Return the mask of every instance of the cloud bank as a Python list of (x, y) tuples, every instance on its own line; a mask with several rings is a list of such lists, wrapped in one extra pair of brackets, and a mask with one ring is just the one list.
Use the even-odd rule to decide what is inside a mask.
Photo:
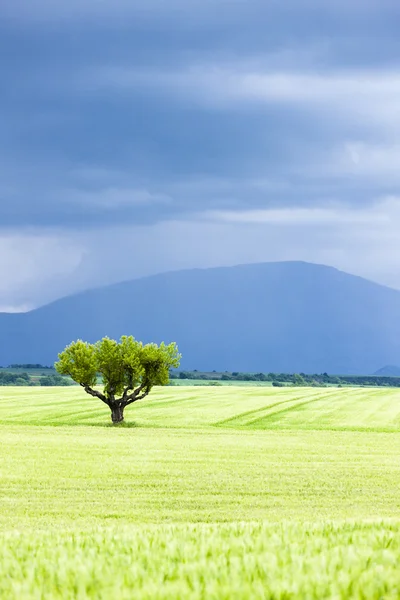
[(23, 309), (90, 286), (166, 270), (268, 260), (300, 259), (329, 264), (400, 288), (400, 259), (395, 259), (396, 232), (399, 227), (400, 42), (396, 26), (400, 16), (398, 2), (384, 1), (317, 2), (310, 0), (271, 1), (251, 0), (190, 2), (151, 0), (145, 2), (71, 0), (67, 2), (4, 0), (0, 8), (0, 62), (4, 91), (0, 99), (0, 274), (0, 309)]

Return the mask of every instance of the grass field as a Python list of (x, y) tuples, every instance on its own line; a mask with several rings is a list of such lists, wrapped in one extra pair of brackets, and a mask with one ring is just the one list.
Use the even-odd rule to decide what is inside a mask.
[(232, 387), (173, 387), (156, 390), (147, 400), (127, 409), (125, 427), (109, 427), (109, 409), (77, 388), (0, 388), (0, 599), (170, 598), (255, 599), (321, 598), (400, 599), (400, 389), (371, 389)]
[(250, 381), (222, 380), (218, 378), (213, 380), (195, 379), (174, 379), (170, 381), (171, 386), (181, 386), (185, 387), (196, 386), (211, 386), (217, 384), (217, 386), (223, 386), (246, 387), (272, 387), (272, 381)]

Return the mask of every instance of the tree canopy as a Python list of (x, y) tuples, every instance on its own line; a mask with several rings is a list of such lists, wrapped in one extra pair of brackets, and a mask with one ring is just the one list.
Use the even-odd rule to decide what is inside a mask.
[[(153, 343), (145, 344), (136, 340), (131, 336), (122, 336), (119, 342), (106, 337), (93, 344), (80, 340), (73, 342), (58, 355), (59, 361), (55, 363), (56, 370), (63, 375), (68, 375), (85, 389), (88, 394), (98, 398), (108, 405), (111, 411), (112, 421), (116, 423), (123, 421), (125, 407), (147, 396), (154, 385), (166, 385), (169, 381), (169, 370), (179, 366), (181, 356), (175, 343), (157, 345)], [(99, 377), (103, 386), (103, 392), (95, 388)]]

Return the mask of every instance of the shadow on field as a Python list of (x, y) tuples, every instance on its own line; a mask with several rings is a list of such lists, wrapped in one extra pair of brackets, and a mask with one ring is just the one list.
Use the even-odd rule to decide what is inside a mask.
[(116, 429), (132, 428), (136, 428), (140, 427), (139, 423), (133, 421), (129, 422), (124, 422), (116, 424), (112, 423), (109, 423), (99, 424), (99, 426), (104, 427)]
[(136, 422), (125, 422), (121, 424), (115, 424), (106, 422), (102, 423), (98, 422), (87, 422), (77, 421), (73, 422), (67, 421), (31, 421), (28, 423), (22, 423), (17, 420), (10, 420), (5, 423), (0, 421), (0, 425), (11, 425), (39, 427), (52, 427), (56, 428), (61, 427), (71, 427), (76, 428), (86, 427), (93, 428), (111, 428), (109, 429), (142, 428), (147, 426)]

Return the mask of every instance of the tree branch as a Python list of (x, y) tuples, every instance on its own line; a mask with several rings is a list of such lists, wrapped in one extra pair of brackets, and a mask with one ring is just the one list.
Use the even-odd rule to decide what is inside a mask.
[(142, 390), (145, 388), (145, 384), (141, 384), (139, 387), (130, 394), (126, 393), (130, 390), (127, 387), (125, 390), (122, 399), (126, 406), (127, 406), (138, 400), (139, 400), (147, 396), (149, 392), (143, 392), (143, 394), (141, 394)]
[(129, 390), (133, 389), (132, 388), (128, 386), (124, 388), (123, 394), (121, 399), (124, 403), (127, 399)]
[(145, 392), (142, 394), (134, 397), (126, 403), (126, 407), (134, 402), (135, 402), (144, 398), (149, 394), (149, 392)]
[(106, 405), (110, 407), (110, 404), (105, 395), (98, 391), (85, 384), (81, 383), (80, 385), (84, 388), (85, 392), (94, 397), (98, 398), (106, 404)]

